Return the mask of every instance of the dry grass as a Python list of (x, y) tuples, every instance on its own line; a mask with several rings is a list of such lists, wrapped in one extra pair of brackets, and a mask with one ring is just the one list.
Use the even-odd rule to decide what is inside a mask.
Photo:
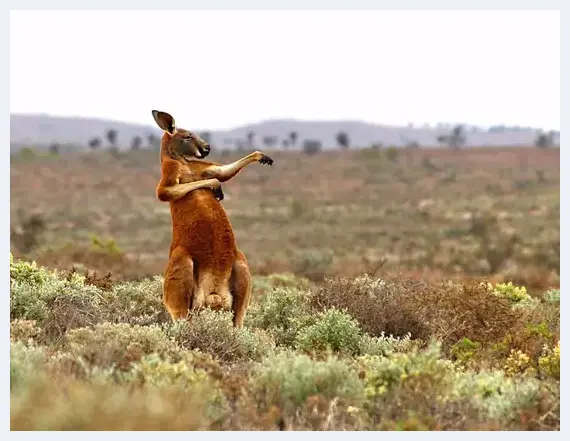
[[(172, 324), (161, 302), (162, 280), (171, 235), (168, 205), (156, 201), (154, 192), (159, 176), (157, 152), (68, 154), (57, 157), (13, 157), (11, 163), (11, 250), (16, 258), (34, 259), (57, 273), (22, 262), (11, 262), (10, 315), (11, 430), (560, 430), (560, 291), (544, 292), (559, 286), (560, 228), (559, 150), (509, 149), (332, 151), (308, 157), (298, 152), (270, 152), (276, 163), (271, 169), (253, 165), (224, 186), (225, 207), (254, 274), (254, 293), (243, 330), (234, 329), (227, 314), (204, 311), (183, 323)], [(497, 288), (497, 283), (508, 280), (527, 287), (529, 296), (516, 287)], [(226, 163), (238, 158), (233, 155), (211, 158)]]
[[(453, 151), (445, 149), (403, 151), (392, 161), (385, 150), (332, 151), (309, 157), (297, 152), (269, 152), (276, 161), (271, 169), (252, 165), (224, 186), (224, 204), (236, 233), (239, 246), (246, 254), (255, 274), (291, 271), (319, 280), (324, 276), (353, 276), (378, 270), (378, 274), (401, 272), (408, 277), (445, 277), (487, 276), (497, 280), (515, 280), (531, 289), (541, 290), (558, 283), (560, 226), (559, 151), (528, 148), (490, 149), (482, 148)], [(116, 158), (106, 153), (62, 155), (56, 158), (13, 159), (11, 166), (11, 220), (13, 229), (21, 234), (32, 216), (40, 216), (45, 226), (31, 251), (14, 239), (10, 247), (15, 255), (34, 259), (42, 264), (63, 269), (79, 263), (101, 272), (112, 271), (116, 277), (131, 280), (162, 273), (165, 267), (171, 232), (168, 205), (155, 200), (155, 190), (159, 177), (159, 162), (154, 151), (128, 152)], [(214, 153), (212, 159), (227, 162), (237, 159), (237, 155), (222, 157)]]

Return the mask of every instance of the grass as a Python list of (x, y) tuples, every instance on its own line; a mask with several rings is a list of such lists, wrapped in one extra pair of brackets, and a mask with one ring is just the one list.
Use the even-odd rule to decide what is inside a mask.
[[(224, 186), (225, 205), (240, 245), (256, 275), (290, 272), (321, 282), (324, 276), (355, 277), (363, 273), (398, 274), (413, 278), (447, 278), (484, 277), (525, 285), (530, 291), (558, 287), (560, 227), (560, 150), (471, 148), (458, 151), (443, 149), (402, 151), (394, 158), (383, 148), (327, 152), (309, 157), (297, 152), (272, 151), (273, 167), (250, 166)], [(140, 151), (113, 156), (105, 152), (63, 155), (56, 157), (13, 158), (11, 165), (11, 250), (14, 255), (56, 269), (68, 269), (74, 264), (113, 273), (118, 279), (135, 280), (160, 274), (165, 270), (171, 235), (169, 205), (158, 201), (154, 193), (160, 174), (156, 152)], [(238, 159), (235, 153), (222, 157), (213, 153), (211, 158), (225, 163)]]
[[(56, 156), (26, 155), (11, 158), (10, 366), (11, 430), (560, 430), (560, 175), (558, 150), (481, 148), (457, 151), (372, 149), (326, 152), (308, 157), (298, 152), (270, 152), (275, 162), (272, 168), (252, 166), (224, 185), (224, 206), (252, 269), (254, 292), (243, 330), (232, 328), (230, 314), (203, 310), (186, 322), (172, 323), (160, 300), (171, 231), (168, 205), (157, 201), (153, 192), (160, 176), (156, 152), (81, 153)], [(215, 156), (211, 159), (226, 163), (238, 156)]]

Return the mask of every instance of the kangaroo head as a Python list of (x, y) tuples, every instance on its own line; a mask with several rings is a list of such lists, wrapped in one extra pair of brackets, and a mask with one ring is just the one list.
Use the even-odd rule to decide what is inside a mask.
[(164, 131), (161, 150), (161, 155), (166, 155), (174, 159), (189, 161), (190, 159), (195, 158), (201, 159), (207, 157), (210, 152), (210, 145), (196, 134), (185, 129), (176, 127), (174, 118), (168, 113), (156, 110), (152, 110), (153, 117), (158, 126)]

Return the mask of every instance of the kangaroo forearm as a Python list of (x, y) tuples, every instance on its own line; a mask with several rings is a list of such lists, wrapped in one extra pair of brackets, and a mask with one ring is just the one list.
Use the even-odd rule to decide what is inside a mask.
[(165, 202), (169, 202), (180, 198), (192, 191), (203, 188), (211, 188), (215, 185), (216, 181), (215, 179), (208, 179), (195, 182), (182, 184), (178, 184), (170, 187), (159, 187), (157, 190), (157, 196), (159, 200)]
[(218, 179), (219, 181), (224, 182), (232, 178), (242, 169), (246, 166), (254, 162), (258, 161), (259, 154), (255, 152), (249, 155), (234, 162), (226, 165), (218, 165), (208, 170), (206, 174), (213, 177)]

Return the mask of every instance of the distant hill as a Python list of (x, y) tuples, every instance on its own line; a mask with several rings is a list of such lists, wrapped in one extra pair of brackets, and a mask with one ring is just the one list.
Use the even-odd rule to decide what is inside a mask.
[[(248, 132), (253, 131), (255, 135), (254, 142), (256, 147), (262, 147), (262, 138), (266, 136), (278, 137), (277, 146), (281, 146), (281, 139), (287, 139), (291, 130), (298, 133), (297, 145), (301, 145), (304, 139), (319, 139), (325, 148), (336, 147), (336, 134), (340, 131), (347, 131), (352, 146), (362, 147), (377, 143), (387, 146), (404, 146), (411, 142), (416, 142), (421, 146), (438, 146), (437, 136), (448, 133), (450, 127), (401, 127), (381, 125), (357, 121), (311, 121), (289, 120), (268, 120), (222, 131), (211, 131), (211, 141), (214, 146), (233, 148), (238, 139), (245, 140)], [(118, 145), (122, 148), (128, 148), (133, 137), (140, 135), (143, 139), (143, 147), (148, 146), (147, 139), (149, 134), (160, 136), (160, 131), (152, 125), (141, 125), (95, 118), (59, 117), (42, 114), (10, 114), (11, 150), (16, 150), (24, 146), (47, 146), (52, 143), (71, 145), (77, 148), (86, 148), (88, 140), (94, 137), (102, 138), (103, 146), (107, 145), (105, 134), (110, 128), (118, 131)], [(496, 129), (489, 131), (474, 127), (467, 127), (467, 136), (466, 145), (477, 146), (510, 146), (533, 145), (539, 130), (527, 128), (518, 129), (510, 128)]]

